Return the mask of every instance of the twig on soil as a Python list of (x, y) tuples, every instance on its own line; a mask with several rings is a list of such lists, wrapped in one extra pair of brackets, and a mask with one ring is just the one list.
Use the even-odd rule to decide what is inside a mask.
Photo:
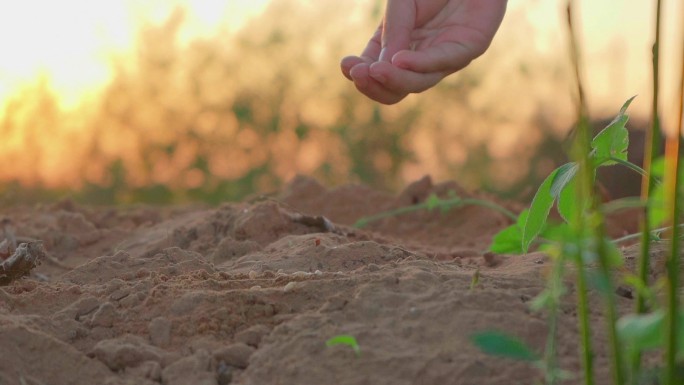
[(0, 285), (7, 285), (17, 279), (29, 274), (31, 270), (40, 264), (42, 260), (47, 257), (41, 240), (36, 242), (23, 243), (18, 246), (13, 255), (6, 260), (0, 263)]
[[(58, 259), (51, 255), (46, 252), (45, 255), (44, 260), (49, 263), (49, 264), (62, 269), (70, 271), (74, 268), (67, 265), (62, 262)], [(42, 240), (34, 238), (26, 237), (16, 237), (14, 240), (14, 244), (15, 246), (10, 249), (15, 251), (17, 242), (24, 243), (42, 242)], [(0, 258), (2, 255), (2, 248), (0, 248)]]

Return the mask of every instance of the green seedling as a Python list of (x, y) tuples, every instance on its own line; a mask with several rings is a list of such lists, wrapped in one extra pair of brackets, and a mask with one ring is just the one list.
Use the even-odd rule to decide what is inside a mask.
[(469, 289), (471, 291), (475, 289), (479, 283), (480, 273), (479, 269), (476, 269), (471, 279), (471, 281)]
[(455, 208), (471, 205), (476, 205), (486, 207), (499, 212), (514, 220), (517, 218), (515, 214), (503, 207), (489, 201), (484, 200), (458, 197), (453, 191), (449, 191), (449, 198), (443, 199), (432, 193), (424, 202), (410, 206), (402, 207), (359, 219), (353, 226), (357, 228), (362, 228), (375, 221), (387, 218), (422, 210), (433, 211), (438, 210), (443, 213), (445, 213)]
[[(539, 187), (528, 210), (522, 212), (516, 219), (516, 223), (498, 233), (490, 246), (490, 251), (501, 253), (526, 253), (533, 242), (548, 229), (548, 217), (552, 208), (556, 203), (558, 212), (565, 221), (570, 221), (577, 210), (576, 206), (582, 201), (575, 196), (576, 183), (579, 166), (578, 162), (569, 162), (552, 171)], [(628, 120), (627, 110), (634, 97), (624, 103), (619, 113), (611, 123), (595, 136), (591, 143), (590, 159), (594, 167), (622, 165), (640, 173), (644, 172), (641, 168), (627, 160), (628, 132), (625, 126)], [(629, 206), (643, 205), (630, 202)], [(583, 206), (582, 210), (588, 209)]]
[(326, 341), (326, 347), (330, 347), (338, 345), (344, 345), (349, 346), (353, 350), (357, 357), (360, 357), (361, 353), (360, 347), (355, 337), (350, 335), (339, 335), (331, 338)]
[[(543, 358), (539, 358), (521, 341), (501, 333), (485, 334), (486, 338), (477, 335), (472, 341), (486, 353), (530, 362), (545, 373), (545, 384), (555, 384), (562, 380), (558, 366), (556, 334), (561, 299), (564, 294), (564, 268), (569, 262), (575, 266), (575, 285), (583, 385), (594, 385), (594, 358), (596, 354), (593, 347), (588, 296), (589, 289), (601, 296), (604, 307), (601, 313), (606, 323), (608, 357), (613, 385), (640, 384), (663, 384), (672, 385), (684, 383), (684, 313), (679, 306), (680, 242), (681, 225), (679, 204), (682, 197), (679, 152), (681, 131), (667, 139), (666, 161), (660, 163), (654, 158), (660, 139), (658, 115), (658, 56), (662, 0), (656, 2), (656, 37), (653, 49), (653, 119), (645, 149), (644, 170), (627, 161), (628, 132), (625, 127), (628, 118), (626, 111), (633, 98), (626, 102), (615, 119), (602, 131), (591, 140), (588, 134), (587, 108), (581, 78), (580, 57), (572, 15), (574, 0), (568, 0), (568, 19), (571, 53), (577, 81), (578, 111), (578, 127), (573, 156), (575, 160), (556, 169), (546, 178), (536, 193), (529, 209), (520, 214), (515, 224), (501, 231), (494, 239), (490, 249), (496, 252), (526, 253), (536, 240), (543, 240), (541, 250), (549, 255), (552, 265), (546, 288), (532, 303), (533, 310), (545, 310), (547, 314), (548, 335)], [(624, 278), (624, 282), (636, 289), (635, 313), (618, 317), (613, 280), (623, 259), (615, 245), (619, 242), (637, 238), (631, 235), (611, 242), (605, 235), (603, 216), (605, 212), (626, 207), (640, 207), (645, 209), (641, 226), (641, 251), (637, 273)], [(602, 205), (595, 194), (595, 168), (615, 165), (625, 166), (643, 176), (641, 199)], [(666, 265), (666, 275), (653, 285), (649, 284), (649, 244), (666, 230), (671, 247)], [(662, 352), (662, 362), (647, 368), (641, 368), (641, 352), (651, 350)], [(678, 128), (684, 127), (684, 61), (682, 61), (682, 75), (679, 99), (680, 109)], [(548, 224), (548, 215), (555, 204), (564, 222), (560, 224)], [(660, 177), (666, 182), (660, 183), (656, 177)]]

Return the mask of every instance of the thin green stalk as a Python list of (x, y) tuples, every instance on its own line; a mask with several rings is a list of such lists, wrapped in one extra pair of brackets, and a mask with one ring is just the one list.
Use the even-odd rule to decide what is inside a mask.
[[(650, 178), (652, 165), (656, 158), (662, 141), (660, 129), (659, 116), (659, 66), (660, 32), (662, 9), (662, 0), (657, 0), (656, 11), (655, 39), (652, 51), (652, 89), (651, 124), (648, 131), (645, 144), (643, 161), (645, 173), (642, 179), (641, 199), (649, 202), (655, 187)], [(638, 277), (647, 286), (650, 261), (650, 252), (651, 230), (648, 221), (649, 206), (645, 206), (643, 210), (640, 221), (641, 239), (640, 257), (638, 264)], [(635, 303), (635, 312), (639, 314), (644, 313), (648, 310), (646, 304), (647, 299), (642, 293), (638, 291)], [(630, 370), (633, 379), (641, 369), (641, 353), (637, 352), (633, 359)]]
[[(648, 130), (645, 144), (643, 161), (646, 174), (642, 179), (641, 198), (649, 202), (655, 186), (649, 177), (651, 173), (651, 167), (657, 156), (662, 141), (659, 120), (659, 60), (662, 1), (657, 0), (656, 11), (655, 39), (652, 50), (652, 89), (651, 124)], [(637, 271), (638, 276), (644, 285), (649, 285), (648, 277), (650, 262), (650, 245), (652, 232), (648, 220), (650, 207), (646, 206), (643, 210), (640, 221), (641, 236), (640, 241), (641, 248)], [(647, 299), (642, 292), (638, 291), (635, 303), (635, 312), (640, 315), (648, 310), (646, 305)], [(641, 366), (641, 351), (633, 356), (630, 371), (633, 379), (639, 373)]]
[[(624, 242), (642, 237), (642, 233), (637, 233), (633, 234), (630, 234), (613, 240), (613, 243), (618, 244)], [(672, 229), (672, 226), (666, 226), (668, 227), (663, 227), (651, 230), (649, 234), (651, 238), (656, 235), (660, 234), (664, 232)], [(684, 228), (684, 224), (680, 224), (676, 227)]]
[[(593, 173), (589, 169), (592, 165), (589, 159), (590, 136), (585, 95), (581, 79), (580, 60), (579, 48), (573, 26), (573, 0), (568, 0), (567, 7), (567, 20), (569, 31), (571, 57), (576, 79), (578, 106), (578, 119), (577, 132), (573, 146), (574, 155), (579, 164), (579, 178), (576, 187), (576, 195), (581, 203), (577, 205), (572, 223), (577, 239), (580, 243), (583, 236), (585, 212), (586, 207), (583, 203), (588, 201), (592, 195)], [(594, 385), (593, 354), (589, 317), (589, 305), (586, 293), (585, 270), (581, 250), (573, 258), (577, 265), (577, 301), (581, 346), (581, 350), (584, 384), (589, 385)]]
[[(678, 333), (678, 323), (679, 305), (678, 296), (679, 286), (680, 244), (679, 240), (680, 230), (679, 226), (674, 226), (672, 230), (671, 251), (667, 262), (668, 290), (668, 301), (666, 328), (667, 335), (666, 358), (666, 384), (673, 385), (679, 382), (676, 373), (676, 364)], [(666, 177), (669, 177), (668, 194), (671, 207), (670, 213), (670, 223), (677, 223), (679, 219), (680, 203), (678, 196), (680, 182), (679, 173), (679, 148), (684, 122), (684, 53), (683, 51), (679, 96), (679, 114), (676, 134), (667, 139), (666, 153), (667, 169)]]
[(501, 213), (513, 221), (517, 221), (517, 216), (512, 212), (501, 206), (489, 201), (471, 198), (464, 199), (456, 197), (448, 199), (440, 199), (436, 203), (428, 201), (415, 205), (402, 207), (396, 209), (383, 212), (374, 215), (361, 218), (354, 225), (354, 227), (361, 228), (372, 222), (383, 219), (422, 210), (427, 210), (436, 208), (447, 209), (470, 205), (475, 205), (485, 207)]
[[(580, 257), (576, 261), (578, 268), (578, 311), (580, 318), (580, 328), (583, 347), (582, 352), (585, 375), (585, 384), (589, 385), (594, 383), (593, 372), (593, 351), (590, 337), (588, 313), (589, 306), (586, 291), (586, 282), (584, 282), (585, 262), (584, 253), (596, 252), (600, 273), (607, 286), (603, 296), (605, 307), (606, 326), (608, 332), (613, 381), (614, 385), (624, 385), (624, 377), (622, 352), (617, 335), (616, 325), (617, 321), (617, 314), (607, 249), (606, 249), (604, 221), (594, 183), (594, 165), (590, 156), (590, 147), (591, 139), (587, 105), (582, 83), (580, 54), (573, 26), (572, 13), (573, 0), (569, 0), (568, 7), (568, 23), (570, 32), (572, 55), (577, 82), (578, 98), (578, 115), (579, 119), (575, 155), (579, 165), (578, 196), (581, 202), (588, 202), (587, 208), (584, 204), (579, 204), (575, 216), (575, 231), (580, 241)], [(587, 244), (582, 241), (588, 238), (591, 241)]]
[(564, 258), (559, 254), (553, 261), (551, 276), (548, 279), (548, 289), (551, 296), (551, 300), (547, 305), (548, 317), (547, 321), (548, 329), (544, 358), (545, 382), (548, 385), (555, 385), (558, 380), (557, 343), (558, 316), (559, 312), (559, 305), (563, 291), (562, 285), (564, 272)]
[[(675, 225), (672, 229), (671, 252), (667, 263), (668, 289), (666, 330), (668, 334), (666, 352), (666, 384), (674, 385), (677, 384), (676, 367), (678, 328), (677, 316), (679, 311), (678, 290), (679, 286), (679, 242), (680, 227)], [(671, 214), (670, 220), (676, 220), (679, 215), (679, 200), (675, 195), (673, 198)], [(674, 191), (678, 191), (679, 179), (676, 175), (679, 167), (679, 157), (675, 156), (673, 162), (674, 176)]]

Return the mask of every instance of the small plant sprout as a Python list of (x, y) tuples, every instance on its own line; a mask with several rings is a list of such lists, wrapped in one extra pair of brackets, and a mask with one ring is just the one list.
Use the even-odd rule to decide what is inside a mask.
[(475, 289), (479, 283), (480, 273), (479, 267), (478, 269), (476, 269), (472, 277), (471, 282), (469, 289), (471, 291)]
[[(661, 137), (658, 115), (658, 59), (661, 10), (663, 1), (656, 1), (656, 40), (653, 48), (654, 86), (651, 129), (645, 151), (644, 170), (627, 160), (628, 135), (626, 110), (634, 98), (627, 100), (614, 120), (591, 140), (589, 135), (587, 109), (582, 86), (579, 49), (575, 35), (572, 13), (574, 0), (568, 0), (568, 20), (571, 51), (578, 90), (578, 122), (573, 162), (566, 163), (553, 171), (539, 187), (528, 210), (521, 212), (515, 223), (495, 236), (489, 250), (499, 253), (525, 254), (537, 240), (553, 265), (545, 288), (531, 303), (533, 310), (546, 310), (548, 333), (544, 354), (539, 356), (522, 342), (502, 332), (484, 332), (472, 336), (472, 342), (485, 353), (529, 362), (544, 372), (545, 384), (552, 385), (562, 381), (561, 370), (558, 366), (556, 333), (560, 303), (565, 292), (565, 264), (574, 264), (576, 281), (574, 285), (582, 367), (581, 379), (584, 385), (595, 385), (594, 361), (596, 354), (589, 309), (588, 293), (599, 295), (604, 305), (602, 316), (606, 323), (606, 349), (613, 385), (684, 384), (684, 311), (681, 307), (680, 244), (682, 238), (681, 205), (684, 190), (681, 186), (684, 176), (680, 162), (680, 144), (684, 122), (684, 59), (682, 65), (677, 132), (665, 138), (666, 149), (664, 162), (655, 158)], [(615, 165), (625, 166), (643, 176), (641, 198), (603, 204), (597, 198), (595, 183), (596, 168)], [(629, 207), (642, 208), (640, 233), (613, 240), (606, 238), (603, 213)], [(649, 246), (653, 240), (660, 240), (661, 236), (670, 240), (664, 275), (659, 281), (649, 282), (651, 268)], [(618, 314), (614, 280), (618, 274), (623, 275), (623, 282), (633, 287), (636, 293), (634, 314)], [(615, 244), (641, 237), (640, 257), (635, 274), (626, 274), (621, 268), (623, 257)], [(660, 352), (662, 361), (642, 368), (642, 352)], [(555, 205), (564, 223), (548, 223), (548, 215)]]
[(350, 335), (338, 335), (331, 338), (326, 341), (326, 347), (330, 347), (338, 345), (345, 345), (350, 347), (354, 352), (357, 357), (360, 357), (361, 353), (360, 347), (355, 337)]
[[(562, 218), (569, 222), (579, 203), (575, 196), (575, 184), (579, 166), (578, 162), (569, 162), (552, 171), (539, 187), (528, 210), (523, 211), (516, 219), (516, 223), (498, 233), (490, 247), (490, 251), (501, 253), (526, 253), (537, 238), (554, 231), (548, 227), (547, 221), (550, 211), (556, 202), (558, 212)], [(591, 143), (591, 150), (589, 156), (595, 167), (618, 165), (622, 165), (641, 173), (642, 169), (627, 160), (628, 132), (625, 126), (628, 120), (626, 112), (634, 96), (624, 103), (619, 113), (611, 123), (595, 136)]]
[(445, 213), (452, 209), (464, 206), (473, 205), (486, 207), (499, 212), (505, 215), (512, 220), (516, 220), (516, 215), (502, 206), (493, 203), (489, 201), (470, 198), (462, 198), (457, 196), (455, 192), (449, 191), (449, 198), (443, 199), (433, 193), (423, 202), (418, 204), (402, 207), (392, 210), (379, 213), (371, 216), (360, 218), (353, 226), (357, 228), (362, 228), (373, 222), (390, 217), (398, 216), (416, 211), (424, 210), (431, 211), (440, 210), (440, 212)]

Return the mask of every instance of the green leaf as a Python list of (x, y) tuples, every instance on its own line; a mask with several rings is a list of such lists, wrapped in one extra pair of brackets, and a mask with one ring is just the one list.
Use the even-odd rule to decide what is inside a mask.
[(326, 346), (329, 347), (339, 345), (345, 345), (351, 347), (354, 352), (355, 352), (356, 356), (360, 356), (361, 352), (360, 347), (355, 337), (350, 335), (339, 335), (326, 340)]
[(527, 219), (529, 211), (527, 209), (521, 212), (516, 223), (505, 228), (495, 235), (489, 248), (489, 251), (502, 254), (520, 254), (524, 253), (522, 246), (522, 229)]
[(554, 198), (558, 198), (563, 190), (573, 179), (577, 172), (579, 168), (578, 164), (575, 162), (569, 162), (557, 168), (557, 171), (552, 183), (550, 190), (551, 194)]
[(577, 214), (577, 208), (578, 200), (576, 199), (577, 193), (577, 188), (576, 179), (571, 180), (562, 191), (558, 199), (557, 208), (559, 213), (565, 222), (571, 222)]
[(522, 245), (523, 252), (527, 252), (531, 243), (543, 229), (546, 223), (549, 212), (554, 202), (554, 198), (551, 193), (551, 187), (559, 169), (556, 169), (546, 178), (537, 191), (532, 201), (527, 219), (523, 228)]
[(639, 351), (656, 348), (662, 346), (663, 340), (663, 330), (665, 313), (661, 310), (647, 314), (632, 314), (626, 315), (620, 318), (617, 323), (617, 332), (620, 340), (631, 349)]
[(576, 206), (577, 202), (576, 195), (576, 179), (574, 178), (579, 168), (578, 164), (575, 161), (564, 165), (558, 168), (558, 173), (551, 186), (551, 195), (558, 200), (558, 211), (562, 217), (568, 223), (576, 211)]
[(428, 197), (425, 202), (427, 210), (432, 211), (437, 208), (441, 205), (442, 201), (436, 194), (432, 193)]
[(629, 143), (629, 137), (628, 132), (625, 126), (629, 118), (626, 112), (630, 104), (636, 96), (633, 96), (624, 103), (619, 113), (610, 124), (595, 136), (591, 144), (593, 151), (593, 158), (597, 161), (597, 165), (612, 165), (617, 163), (609, 158), (613, 157), (627, 162), (627, 150)]
[[(638, 351), (659, 348), (664, 346), (666, 337), (665, 333), (666, 315), (664, 310), (659, 310), (646, 314), (632, 314), (626, 315), (620, 318), (617, 323), (617, 331), (619, 339), (630, 349)], [(677, 345), (680, 352), (684, 350), (684, 312), (680, 311), (677, 318), (678, 338)]]
[(471, 341), (481, 350), (485, 353), (490, 355), (504, 357), (518, 360), (531, 362), (538, 361), (539, 357), (523, 342), (516, 338), (501, 332), (495, 331), (489, 331), (475, 334), (471, 336)]

